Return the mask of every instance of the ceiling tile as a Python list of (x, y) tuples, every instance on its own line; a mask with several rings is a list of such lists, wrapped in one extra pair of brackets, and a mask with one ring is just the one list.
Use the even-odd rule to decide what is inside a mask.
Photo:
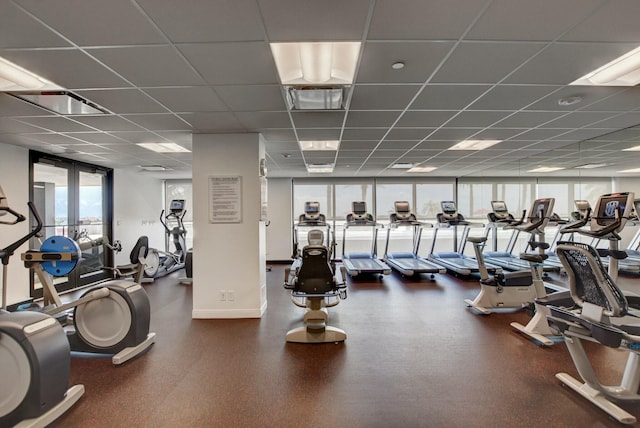
[(286, 111), (286, 106), (284, 100), (282, 89), (279, 85), (228, 85), (226, 86), (216, 86), (214, 89), (220, 98), (231, 111)]
[(75, 91), (78, 95), (112, 112), (117, 112), (121, 114), (134, 113), (155, 113), (168, 112), (165, 108), (153, 99), (140, 90), (131, 88), (131, 89), (90, 90), (84, 91)]
[(258, 0), (260, 10), (263, 16), (265, 29), (270, 42), (285, 41), (339, 41), (343, 40), (358, 41), (362, 39), (370, 3), (368, 0), (351, 0), (347, 2), (340, 0), (324, 0), (320, 2), (301, 2), (297, 0)]
[(0, 2), (0, 48), (34, 48), (63, 47), (70, 46), (70, 43), (66, 41), (48, 28), (40, 23), (23, 10), (21, 6), (9, 1)]
[(409, 40), (432, 39), (458, 39), (469, 26), (477, 15), (481, 11), (483, 6), (482, 2), (471, 0), (453, 0), (433, 2), (426, 2), (422, 0), (377, 0), (369, 34), (370, 39), (400, 39)]
[(145, 129), (154, 131), (157, 130), (190, 130), (192, 127), (173, 114), (150, 114), (146, 115), (134, 114), (129, 115), (122, 115), (123, 118), (130, 120)]
[(227, 107), (223, 101), (217, 95), (212, 88), (208, 87), (196, 86), (192, 87), (154, 88), (148, 88), (143, 91), (173, 112), (201, 112), (226, 111)]
[(229, 131), (241, 132), (245, 130), (246, 126), (242, 124), (238, 118), (231, 113), (225, 112), (194, 112), (196, 113), (183, 114), (179, 115), (192, 126), (194, 130), (199, 132), (214, 131)]
[(279, 83), (275, 70), (275, 66), (268, 43), (260, 42), (246, 42), (244, 43), (225, 43), (191, 44), (180, 45), (179, 49), (198, 72), (211, 85), (237, 84), (274, 84)]
[(236, 0), (192, 1), (186, 8), (183, 3), (170, 0), (138, 0), (139, 4), (146, 13), (174, 43), (181, 43), (223, 41), (238, 41), (261, 40), (264, 36), (264, 29), (260, 20), (260, 10), (256, 2), (240, 2)]
[(111, 0), (107, 2), (97, 1), (57, 0), (54, 2), (44, 2), (36, 0), (21, 0), (20, 5), (48, 24), (57, 32), (79, 46), (93, 46), (147, 44), (160, 43), (164, 41), (162, 35), (150, 24), (148, 20), (130, 0)]
[(541, 50), (546, 45), (539, 43), (508, 43), (462, 42), (456, 49), (434, 76), (431, 82), (436, 83), (497, 83), (501, 81), (532, 56)]
[(147, 87), (154, 86), (178, 86), (201, 85), (205, 83), (195, 72), (174, 47), (168, 46), (136, 46), (134, 47), (119, 47), (96, 49), (89, 49), (88, 52), (123, 77), (137, 86)]
[[(369, 42), (365, 44), (356, 80), (357, 83), (424, 83), (430, 76), (451, 48), (454, 43), (442, 42)], [(405, 67), (400, 70), (395, 70), (390, 66), (397, 61), (405, 62)]]

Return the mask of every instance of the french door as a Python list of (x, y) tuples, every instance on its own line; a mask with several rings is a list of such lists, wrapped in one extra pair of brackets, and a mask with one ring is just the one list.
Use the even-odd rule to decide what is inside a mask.
[[(30, 199), (34, 204), (44, 224), (40, 237), (30, 243), (31, 248), (37, 249), (45, 239), (55, 236), (63, 236), (75, 240), (83, 249), (81, 258), (75, 268), (65, 276), (54, 278), (54, 284), (59, 291), (65, 291), (109, 278), (111, 274), (105, 267), (113, 267), (113, 254), (109, 248), (99, 244), (99, 240), (111, 242), (112, 230), (112, 170), (105, 168), (36, 152), (31, 152), (31, 192)], [(32, 298), (42, 297), (42, 289), (36, 276), (32, 274), (31, 289)], [(32, 226), (36, 222), (32, 217)]]

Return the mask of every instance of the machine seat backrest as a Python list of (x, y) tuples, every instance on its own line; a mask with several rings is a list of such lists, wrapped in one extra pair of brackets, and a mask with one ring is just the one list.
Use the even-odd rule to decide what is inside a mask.
[(294, 291), (310, 294), (322, 294), (333, 291), (335, 288), (333, 272), (329, 263), (328, 249), (322, 245), (306, 245), (302, 251), (302, 262), (299, 270), (297, 276), (296, 286)]
[(130, 261), (133, 265), (139, 263), (140, 257), (145, 258), (147, 257), (148, 253), (149, 246), (148, 241), (148, 236), (141, 236), (136, 243), (133, 248), (130, 254)]
[(580, 307), (586, 302), (602, 307), (606, 316), (621, 317), (627, 314), (628, 308), (628, 303), (624, 295), (609, 275), (604, 267), (596, 250), (592, 247), (586, 244), (570, 242), (560, 242), (557, 247), (556, 252), (568, 274), (570, 292), (575, 303)]

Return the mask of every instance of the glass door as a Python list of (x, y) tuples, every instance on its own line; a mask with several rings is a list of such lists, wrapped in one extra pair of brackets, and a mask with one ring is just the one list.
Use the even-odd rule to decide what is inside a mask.
[[(111, 199), (110, 190), (111, 170), (32, 152), (32, 200), (44, 224), (40, 237), (31, 242), (31, 248), (39, 249), (43, 241), (54, 236), (62, 236), (74, 240), (81, 250), (82, 255), (74, 269), (66, 276), (54, 278), (55, 287), (60, 291), (72, 289), (112, 277), (110, 271), (104, 268), (113, 266), (113, 256), (108, 248), (102, 244), (111, 240)], [(42, 289), (37, 276), (33, 275), (32, 296), (37, 298), (42, 296)]]

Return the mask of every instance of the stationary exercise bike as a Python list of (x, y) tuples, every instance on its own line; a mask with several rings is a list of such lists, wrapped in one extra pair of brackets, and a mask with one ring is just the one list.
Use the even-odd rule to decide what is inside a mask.
[(543, 273), (542, 264), (547, 257), (544, 252), (549, 246), (544, 240), (544, 228), (548, 222), (555, 202), (554, 198), (536, 199), (532, 205), (527, 218), (515, 223), (505, 226), (505, 229), (512, 228), (532, 234), (528, 244), (530, 248), (538, 251), (534, 253), (523, 252), (519, 257), (529, 262), (531, 270), (526, 270), (502, 273), (491, 276), (487, 273), (482, 250), (487, 237), (470, 237), (466, 239), (473, 244), (481, 275), (481, 291), (474, 300), (466, 299), (465, 303), (483, 314), (489, 314), (496, 311), (505, 309), (518, 310), (525, 308), (538, 297), (542, 297), (546, 295), (545, 285), (542, 278)]
[[(46, 314), (34, 312), (18, 312), (10, 313), (6, 311), (7, 278), (9, 259), (19, 247), (29, 240), (30, 234), (0, 250), (0, 257), (3, 266), (2, 297), (0, 312), (0, 377), (2, 384), (0, 391), (0, 427), (44, 427), (52, 423), (76, 403), (84, 393), (84, 385), (75, 385), (69, 388), (70, 366), (70, 348), (63, 328), (55, 319)], [(0, 218), (8, 214), (13, 216), (14, 220), (0, 220), (0, 224), (12, 225), (25, 221), (26, 217), (9, 208), (6, 198), (0, 186)]]
[(156, 249), (150, 248), (145, 261), (145, 276), (152, 278), (160, 277), (184, 268), (187, 256), (186, 243), (186, 231), (183, 221), (186, 212), (184, 199), (175, 199), (171, 201), (169, 213), (165, 215), (165, 210), (161, 210), (160, 221), (164, 228), (167, 240), (171, 240), (174, 247), (174, 252), (168, 252), (168, 245), (166, 246), (167, 251), (161, 251)]
[[(84, 292), (80, 298), (64, 304), (52, 280), (56, 276), (67, 276), (79, 263), (81, 251), (77, 243), (72, 239), (62, 236), (52, 236), (43, 242), (40, 250), (30, 250), (22, 254), (21, 258), (27, 268), (33, 268), (43, 288), (43, 313), (56, 317), (67, 327), (74, 327), (66, 332), (72, 351), (112, 355), (112, 364), (119, 365), (146, 351), (155, 341), (155, 333), (150, 333), (150, 303), (146, 293), (140, 284), (127, 280), (114, 280), (105, 282)], [(29, 201), (28, 206), (36, 222), (36, 227), (25, 239), (36, 236), (43, 227), (43, 223), (33, 203)], [(67, 311), (73, 309), (72, 315)]]
[[(596, 203), (595, 211), (592, 216), (589, 208), (580, 219), (561, 228), (561, 234), (571, 234), (576, 233), (597, 240), (608, 240), (609, 248), (600, 250), (602, 256), (608, 256), (608, 275), (613, 281), (617, 281), (619, 261), (627, 257), (626, 252), (618, 250), (621, 237), (618, 233), (623, 229), (630, 214), (634, 199), (634, 193), (630, 192), (618, 193), (601, 195)], [(561, 290), (550, 294), (538, 296), (534, 301), (535, 314), (526, 326), (513, 321), (510, 325), (520, 332), (549, 347), (554, 343), (549, 337), (559, 335), (558, 330), (548, 323), (548, 316), (550, 315), (549, 306), (562, 307), (570, 307), (574, 305), (573, 297), (568, 290)]]

